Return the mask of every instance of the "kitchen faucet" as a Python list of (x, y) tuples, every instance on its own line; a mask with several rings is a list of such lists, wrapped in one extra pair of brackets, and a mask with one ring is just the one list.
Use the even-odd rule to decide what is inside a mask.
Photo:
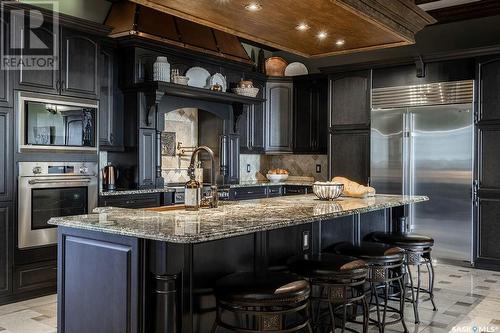
[(201, 203), (201, 207), (206, 205), (211, 208), (218, 208), (218, 190), (216, 182), (215, 162), (215, 158), (212, 149), (206, 146), (198, 146), (193, 152), (188, 170), (188, 174), (192, 180), (195, 178), (195, 164), (196, 158), (199, 152), (203, 150), (209, 154), (211, 161), (211, 191), (210, 195), (204, 196)]

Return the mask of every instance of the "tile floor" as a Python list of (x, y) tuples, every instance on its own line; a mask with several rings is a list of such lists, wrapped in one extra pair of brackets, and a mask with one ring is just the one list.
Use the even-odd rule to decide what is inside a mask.
[[(432, 311), (432, 305), (428, 302), (422, 302), (420, 312), (421, 321), (419, 325), (413, 324), (413, 312), (410, 304), (408, 304), (405, 312), (407, 325), (410, 333), (468, 332), (472, 333), (487, 332), (500, 332), (500, 272), (496, 272), (459, 267), (437, 263), (436, 268), (436, 290), (435, 295), (438, 308), (437, 312)], [(56, 295), (51, 295), (31, 300), (0, 306), (0, 333), (51, 333), (56, 332)], [(400, 324), (387, 327), (386, 332), (403, 332)], [(374, 332), (378, 330), (374, 327), (369, 330)]]

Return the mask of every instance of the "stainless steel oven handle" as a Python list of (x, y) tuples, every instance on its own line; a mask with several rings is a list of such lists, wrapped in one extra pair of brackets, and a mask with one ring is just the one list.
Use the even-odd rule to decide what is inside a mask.
[(85, 183), (89, 183), (93, 180), (90, 178), (55, 178), (53, 179), (41, 180), (37, 179), (33, 179), (28, 181), (29, 185), (38, 184), (43, 184), (62, 183), (67, 183), (72, 182), (70, 183), (78, 182)]

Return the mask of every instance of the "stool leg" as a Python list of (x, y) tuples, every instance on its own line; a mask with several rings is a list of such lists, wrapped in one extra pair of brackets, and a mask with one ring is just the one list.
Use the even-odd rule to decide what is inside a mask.
[(417, 265), (417, 285), (416, 294), (416, 298), (417, 312), (418, 310), (420, 300), (419, 297), (420, 297), (421, 283), (421, 267), (420, 263), (418, 264)]
[(414, 310), (415, 324), (418, 324), (419, 322), (419, 318), (417, 304), (415, 298), (415, 292), (414, 287), (410, 265), (406, 264), (405, 265), (407, 269), (409, 282), (410, 284), (410, 289), (412, 300), (413, 308)]
[(377, 325), (379, 329), (379, 332), (381, 333), (383, 332), (383, 328), (381, 324), (380, 308), (379, 304), (379, 300), (377, 291), (376, 287), (374, 283), (372, 283), (372, 293), (373, 293), (375, 298), (375, 302), (377, 318)]
[(365, 296), (362, 300), (363, 312), (363, 333), (367, 333), (368, 332), (369, 322), (369, 310), (366, 298)]
[(402, 275), (400, 279), (398, 279), (398, 282), (400, 290), (400, 313), (401, 321), (404, 331), (404, 333), (407, 333), (408, 331), (405, 321), (404, 317), (405, 305), (405, 294), (404, 279), (405, 275)]
[(434, 273), (434, 269), (431, 257), (429, 253), (429, 262), (428, 262), (430, 269), (429, 271), (430, 281), (429, 289), (430, 299), (433, 306), (433, 311), (437, 311), (438, 310), (435, 303), (434, 298), (434, 292), (433, 294), (434, 286), (434, 281), (435, 277)]
[(342, 328), (341, 333), (344, 333), (345, 331), (346, 324), (347, 320), (347, 306), (344, 302), (343, 307), (343, 315)]
[(388, 283), (384, 283), (384, 291), (385, 291), (383, 316), (382, 323), (382, 331), (386, 330), (385, 329), (386, 318), (387, 310), (389, 295), (389, 285)]
[(335, 332), (336, 328), (334, 313), (334, 310), (332, 305), (331, 302), (328, 302), (329, 311), (330, 313), (330, 317), (332, 328), (332, 332)]

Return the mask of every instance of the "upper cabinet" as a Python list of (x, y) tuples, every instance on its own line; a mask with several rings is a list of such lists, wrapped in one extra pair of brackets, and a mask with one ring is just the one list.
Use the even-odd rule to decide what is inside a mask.
[[(0, 106), (8, 106), (6, 107), (12, 106), (13, 95), (12, 94), (11, 75), (11, 71), (4, 70), (0, 69)], [(0, 24), (2, 25), (2, 30), (3, 34), (0, 38), (3, 38), (8, 45), (8, 39), (9, 35), (8, 26), (7, 22), (3, 20), (0, 20)]]
[(326, 154), (327, 147), (328, 133), (327, 117), (328, 109), (328, 82), (326, 78), (307, 78), (294, 81), (294, 94), (293, 149), (294, 153), (313, 153)]
[[(260, 104), (256, 104), (244, 106), (244, 113), (240, 118), (238, 128), (240, 136), (240, 152), (242, 153), (257, 154), (265, 152), (265, 103)], [(258, 82), (254, 82), (254, 86), (260, 89), (257, 98), (264, 98), (265, 91), (265, 87), (264, 83)]]
[(479, 122), (490, 121), (500, 121), (500, 95), (498, 92), (498, 88), (500, 85), (500, 55), (483, 59), (479, 61), (478, 68), (479, 84), (478, 88), (479, 106)]
[[(21, 65), (21, 66), (17, 72), (16, 88), (30, 91), (50, 93), (59, 93), (59, 70), (53, 70), (49, 69), (45, 70), (30, 70), (29, 67), (25, 67)], [(57, 37), (57, 32), (52, 31), (52, 26), (50, 22), (44, 22), (42, 26), (37, 29), (37, 36), (50, 50), (54, 49), (54, 42)], [(59, 56), (59, 67), (63, 61)]]
[(370, 127), (370, 111), (371, 71), (359, 71), (333, 75), (330, 77), (331, 87), (331, 126), (337, 126), (348, 127), (354, 125)]
[[(86, 34), (68, 29), (62, 28), (60, 33), (59, 62), (59, 70), (33, 70), (21, 67), (17, 72), (16, 89), (41, 92), (94, 99), (98, 99), (99, 89), (99, 46), (96, 38)], [(49, 29), (43, 27), (39, 29), (39, 37), (48, 47), (52, 48), (55, 37), (54, 32)]]
[(61, 35), (61, 73), (60, 77), (61, 93), (65, 95), (93, 98), (97, 98), (99, 86), (98, 81), (99, 47), (97, 41), (92, 37), (83, 33), (65, 29), (63, 29)]
[(118, 75), (117, 64), (114, 60), (115, 58), (114, 54), (115, 50), (111, 47), (102, 47), (100, 51), (99, 63), (100, 83), (100, 91), (99, 95), (100, 99), (99, 108), (99, 141), (101, 150), (123, 150), (123, 95), (116, 83), (118, 80)]
[(266, 88), (266, 126), (266, 152), (292, 152), (293, 102), (293, 83), (289, 80), (284, 79), (282, 80), (273, 79), (267, 83)]

